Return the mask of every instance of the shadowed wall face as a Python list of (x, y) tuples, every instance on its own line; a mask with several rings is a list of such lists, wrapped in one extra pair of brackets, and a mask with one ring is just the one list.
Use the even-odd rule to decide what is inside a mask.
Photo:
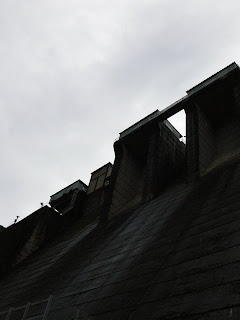
[(112, 171), (112, 163), (108, 163), (91, 173), (91, 177), (88, 188), (85, 206), (84, 213), (85, 216), (92, 215), (101, 215), (101, 214), (103, 207), (105, 196), (105, 186), (109, 185), (109, 181)]
[(232, 158), (239, 153), (240, 125), (240, 90), (238, 74), (232, 73), (223, 81), (218, 81), (211, 86), (194, 95), (190, 100), (189, 105), (186, 109), (187, 119), (187, 150), (188, 176), (189, 182), (203, 175), (222, 163), (228, 158)]
[(155, 121), (154, 123), (148, 124), (137, 130), (123, 139), (120, 139), (115, 145), (116, 158), (113, 170), (113, 176), (115, 180), (111, 182), (113, 184), (112, 189), (112, 195), (109, 213), (110, 218), (116, 215), (120, 209), (124, 210), (139, 203), (148, 201), (155, 197), (171, 182), (173, 178), (182, 173), (184, 167), (185, 155), (185, 146), (173, 132), (162, 122)]
[(121, 149), (121, 155), (118, 156), (121, 157), (119, 166), (111, 203), (110, 212), (110, 218), (112, 217), (121, 209), (127, 204), (129, 205), (141, 202), (141, 196), (143, 187), (144, 171), (146, 161), (146, 157), (141, 158), (141, 157), (136, 155), (129, 147), (123, 145)]
[(112, 171), (112, 165), (111, 163), (107, 163), (107, 164), (91, 173), (91, 177), (88, 188), (87, 193), (88, 194), (89, 194), (97, 190), (98, 190), (104, 186), (106, 181), (110, 176)]

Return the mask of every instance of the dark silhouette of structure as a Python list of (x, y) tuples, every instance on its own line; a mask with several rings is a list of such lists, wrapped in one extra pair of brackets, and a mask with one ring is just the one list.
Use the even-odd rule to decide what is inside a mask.
[[(121, 133), (118, 140), (114, 143), (115, 157), (114, 164), (109, 163), (93, 172), (88, 187), (80, 180), (51, 196), (50, 206), (44, 206), (21, 221), (7, 228), (0, 228), (0, 319), (14, 320), (23, 319), (35, 320), (88, 319), (100, 320), (115, 319), (189, 319), (193, 320), (218, 319), (240, 319), (240, 313), (240, 167), (240, 71), (238, 66), (234, 63), (187, 91), (186, 96), (162, 111), (156, 111)], [(167, 119), (181, 110), (186, 110), (186, 145), (182, 141), (181, 136)]]

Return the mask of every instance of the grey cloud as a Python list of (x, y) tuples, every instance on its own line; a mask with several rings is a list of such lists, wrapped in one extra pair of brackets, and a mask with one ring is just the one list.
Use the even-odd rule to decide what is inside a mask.
[[(17, 214), (23, 217), (39, 207), (42, 201), (48, 201), (50, 195), (79, 178), (88, 183), (90, 172), (114, 158), (112, 145), (119, 132), (156, 109), (165, 107), (184, 95), (186, 90), (233, 61), (239, 59), (238, 31), (240, 26), (238, 15), (240, 4), (236, 0), (224, 1), (168, 1), (146, 0), (140, 1), (111, 1), (102, 0), (82, 1), (72, 0), (68, 1), (44, 0), (39, 2), (11, 0), (0, 4), (0, 65), (1, 69), (0, 86), (0, 117), (1, 149), (2, 153), (0, 171), (1, 176), (0, 193), (1, 209), (0, 224), (9, 224)], [(178, 115), (173, 121), (180, 130), (184, 130), (182, 116)]]

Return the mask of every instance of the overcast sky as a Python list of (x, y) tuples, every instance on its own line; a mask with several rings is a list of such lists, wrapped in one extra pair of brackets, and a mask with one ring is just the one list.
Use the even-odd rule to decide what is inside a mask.
[[(232, 62), (240, 63), (240, 0), (204, 0), (130, 0), (126, 1), (104, 0), (1, 0), (0, 5), (0, 130), (1, 136), (0, 179), (0, 224), (7, 226), (12, 223), (18, 214), (21, 218), (40, 208), (40, 202), (47, 203), (51, 195), (79, 178), (88, 184), (91, 172), (106, 163), (114, 160), (113, 143), (120, 132), (156, 109), (161, 110), (186, 94), (184, 92)], [(172, 121), (180, 132), (184, 133), (184, 117), (181, 116)]]

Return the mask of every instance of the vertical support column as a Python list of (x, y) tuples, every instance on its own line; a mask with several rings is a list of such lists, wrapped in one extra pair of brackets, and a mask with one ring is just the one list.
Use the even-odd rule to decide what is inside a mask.
[(240, 117), (240, 84), (239, 83), (235, 84), (235, 85), (233, 89), (233, 91), (232, 95), (233, 93), (234, 105), (234, 109), (236, 110), (234, 110), (238, 117), (239, 115)]
[(99, 222), (101, 224), (106, 224), (109, 219), (109, 215), (110, 213), (113, 196), (113, 194), (116, 182), (119, 172), (123, 156), (123, 147), (121, 142), (119, 141), (114, 142), (115, 160), (113, 166), (112, 173), (109, 180), (109, 184), (108, 185), (104, 187), (103, 199), (103, 203), (101, 216)]
[(199, 144), (198, 123), (198, 111), (196, 106), (193, 103), (186, 108), (185, 107), (186, 117), (186, 134), (187, 164), (187, 172), (188, 182), (192, 182), (199, 178)]
[(80, 309), (77, 309), (76, 316), (75, 314), (74, 320), (78, 320), (79, 319)]
[(27, 315), (30, 307), (31, 305), (30, 301), (26, 306), (22, 319), (22, 320), (26, 320), (27, 319)]
[(6, 319), (6, 320), (10, 320), (10, 318), (14, 309), (14, 308), (11, 307), (8, 312)]
[(42, 320), (47, 320), (48, 315), (51, 305), (53, 298), (53, 296), (51, 295), (48, 300), (48, 302), (43, 316)]
[(158, 170), (159, 154), (159, 132), (154, 131), (151, 135), (150, 134), (148, 145), (147, 162), (144, 177), (144, 186), (143, 193), (142, 202), (145, 202), (150, 200), (154, 198), (155, 197), (158, 191), (158, 178), (159, 174)]

